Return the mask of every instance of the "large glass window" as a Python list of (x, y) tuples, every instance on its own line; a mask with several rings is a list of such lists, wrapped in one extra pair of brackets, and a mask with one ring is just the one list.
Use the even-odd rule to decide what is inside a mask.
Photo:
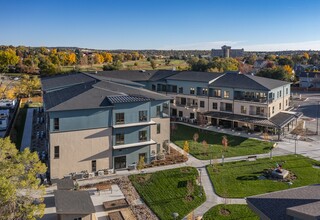
[(195, 88), (190, 88), (190, 94), (194, 95), (195, 93)]
[(247, 107), (245, 106), (241, 106), (241, 112), (242, 114), (246, 114), (247, 112)]
[(116, 134), (116, 145), (124, 144), (124, 134), (122, 133), (118, 134)]
[(147, 111), (145, 110), (143, 111), (139, 111), (139, 122), (146, 122), (148, 118)]
[(140, 142), (145, 141), (147, 141), (147, 131), (145, 130), (141, 131), (139, 131), (139, 140)]
[(230, 98), (230, 92), (228, 91), (224, 91), (224, 98)]
[(212, 108), (216, 110), (218, 105), (216, 102), (213, 102), (212, 104)]
[(214, 97), (221, 97), (221, 90), (219, 89), (215, 89), (214, 92)]
[(124, 124), (124, 113), (116, 113), (116, 124)]
[(179, 93), (183, 93), (183, 87), (179, 87)]
[(204, 101), (200, 101), (200, 107), (204, 108), (205, 106), (205, 102)]
[(232, 105), (233, 104), (227, 103), (225, 105), (225, 111), (233, 112), (232, 111)]
[(202, 95), (208, 95), (208, 89), (207, 88), (203, 88), (202, 91)]
[(161, 111), (161, 106), (159, 105), (160, 106), (156, 106), (156, 116), (159, 117), (160, 117)]

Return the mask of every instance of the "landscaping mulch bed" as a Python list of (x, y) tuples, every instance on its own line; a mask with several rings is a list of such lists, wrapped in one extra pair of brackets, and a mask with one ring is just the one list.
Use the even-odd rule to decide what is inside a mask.
[(158, 218), (150, 209), (147, 205), (143, 203), (141, 204), (137, 204), (137, 201), (141, 201), (140, 197), (128, 178), (129, 177), (121, 177), (123, 178), (119, 178), (106, 181), (94, 184), (86, 185), (79, 188), (84, 189), (95, 187), (98, 185), (104, 185), (102, 184), (108, 185), (113, 184), (117, 184), (124, 195), (127, 202), (128, 202), (129, 206), (136, 218), (136, 219), (141, 220), (147, 220), (145, 219), (152, 220), (158, 220)]

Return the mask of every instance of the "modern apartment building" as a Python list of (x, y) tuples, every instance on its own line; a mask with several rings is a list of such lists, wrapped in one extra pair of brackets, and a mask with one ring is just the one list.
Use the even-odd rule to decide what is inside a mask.
[(77, 74), (65, 75), (44, 78), (41, 80), (42, 84), (45, 111), (47, 116), (47, 126), (49, 142), (49, 164), (51, 179), (61, 178), (70, 173), (84, 171), (93, 172), (106, 169), (123, 169), (137, 162), (143, 156), (147, 164), (157, 156), (168, 150), (170, 120), (169, 115), (169, 97), (143, 88), (142, 85), (125, 80), (108, 79), (101, 77), (90, 76), (82, 73)]
[(251, 130), (258, 130), (263, 131), (268, 130), (280, 134), (293, 125), (297, 118), (301, 116), (299, 113), (288, 111), (290, 99), (290, 83), (283, 81), (249, 75), (241, 74), (237, 72), (217, 73), (185, 71), (112, 71), (110, 72), (101, 72), (97, 74), (106, 77), (115, 77), (120, 76), (140, 83), (145, 85), (147, 89), (166, 95), (172, 99), (170, 109), (171, 117), (182, 121), (195, 122), (201, 119), (201, 123), (232, 128), (245, 128)]

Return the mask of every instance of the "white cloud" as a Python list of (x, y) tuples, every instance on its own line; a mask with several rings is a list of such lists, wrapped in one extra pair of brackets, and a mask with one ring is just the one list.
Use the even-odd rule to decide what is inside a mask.
[(214, 41), (212, 42), (200, 42), (187, 44), (175, 45), (171, 45), (165, 46), (158, 49), (168, 50), (172, 50), (170, 49), (177, 50), (203, 50), (216, 49), (220, 49), (222, 45), (234, 46), (244, 41)]
[(171, 50), (169, 49), (178, 50), (203, 50), (220, 49), (222, 45), (227, 45), (237, 49), (242, 48), (246, 51), (272, 51), (295, 50), (320, 50), (320, 40), (316, 40), (318, 41), (306, 41), (302, 42), (284, 43), (279, 43), (257, 44), (245, 44), (248, 42), (242, 41), (222, 41), (204, 42), (200, 42), (187, 44), (177, 45), (165, 46), (158, 49)]
[(318, 41), (307, 41), (303, 42), (285, 43), (277, 43), (263, 44), (249, 45), (245, 45), (243, 46), (246, 52), (247, 51), (274, 51), (293, 50), (320, 50), (320, 40)]

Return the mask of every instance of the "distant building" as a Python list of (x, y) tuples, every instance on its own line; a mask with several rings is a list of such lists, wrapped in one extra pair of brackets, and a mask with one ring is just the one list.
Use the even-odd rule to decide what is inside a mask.
[(299, 76), (299, 86), (303, 88), (320, 88), (320, 72), (301, 72)]
[(212, 49), (211, 52), (211, 57), (221, 57), (225, 58), (234, 57), (240, 57), (244, 56), (244, 49), (231, 49), (231, 46), (227, 46), (225, 45), (220, 48), (222, 49)]

